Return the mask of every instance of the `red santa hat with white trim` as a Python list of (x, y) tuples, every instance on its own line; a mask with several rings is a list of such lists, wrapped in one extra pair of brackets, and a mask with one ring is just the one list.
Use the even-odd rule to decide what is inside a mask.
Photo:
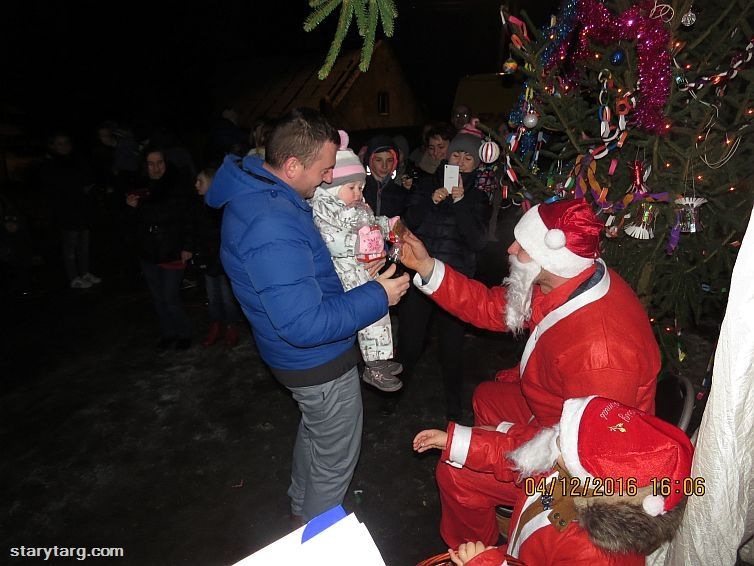
[(583, 199), (562, 200), (547, 204), (540, 204), (533, 207), (526, 212), (513, 229), (516, 240), (535, 262), (548, 272), (567, 278), (573, 277), (590, 267), (599, 256), (600, 234), (605, 225), (597, 219), (589, 204)]
[[(574, 477), (580, 478), (583, 486), (593, 478), (631, 479), (637, 488), (670, 483), (669, 495), (651, 494), (643, 498), (641, 505), (646, 514), (656, 517), (673, 509), (684, 497), (684, 480), (690, 476), (693, 451), (692, 443), (681, 429), (647, 413), (603, 397), (591, 396), (565, 400), (559, 425), (539, 432), (533, 439), (509, 454), (508, 457), (524, 475), (533, 475), (552, 469), (560, 454), (568, 472)], [(556, 442), (559, 437), (559, 450)]]

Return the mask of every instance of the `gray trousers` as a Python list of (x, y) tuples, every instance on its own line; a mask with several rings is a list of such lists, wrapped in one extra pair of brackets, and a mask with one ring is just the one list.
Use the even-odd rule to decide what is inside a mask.
[(358, 371), (355, 367), (336, 379), (321, 385), (306, 387), (289, 388), (302, 414), (293, 453), (291, 485), (287, 493), (291, 499), (291, 512), (308, 521), (330, 508), (342, 503), (351, 480), (359, 457), (362, 436), (363, 414), (360, 383)]

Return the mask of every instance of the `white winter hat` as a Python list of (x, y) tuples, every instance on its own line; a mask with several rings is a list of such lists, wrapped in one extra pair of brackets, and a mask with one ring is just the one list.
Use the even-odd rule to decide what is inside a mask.
[(333, 178), (331, 183), (322, 183), (321, 187), (333, 196), (337, 196), (340, 189), (343, 185), (356, 181), (360, 182), (364, 185), (366, 178), (366, 173), (365, 169), (357, 155), (348, 147), (349, 139), (348, 134), (343, 130), (339, 130), (340, 138), (340, 146), (336, 155), (336, 162), (333, 172)]

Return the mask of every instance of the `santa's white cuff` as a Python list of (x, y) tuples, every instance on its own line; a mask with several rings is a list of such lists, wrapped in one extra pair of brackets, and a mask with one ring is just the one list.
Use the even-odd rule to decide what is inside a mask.
[(507, 433), (510, 428), (514, 425), (514, 423), (505, 421), (503, 421), (496, 427), (496, 431), (499, 432), (503, 433)]
[(430, 295), (437, 291), (445, 275), (445, 266), (443, 262), (436, 259), (434, 259), (434, 266), (429, 280), (425, 285), (420, 275), (416, 273), (413, 279), (413, 283), (419, 290), (428, 295)]
[(456, 424), (454, 428), (453, 435), (451, 439), (451, 446), (447, 463), (454, 467), (461, 468), (465, 463), (469, 451), (472, 432), (472, 428)]

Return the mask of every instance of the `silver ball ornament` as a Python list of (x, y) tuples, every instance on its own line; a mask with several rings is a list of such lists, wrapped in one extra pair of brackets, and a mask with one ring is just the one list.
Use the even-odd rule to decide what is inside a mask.
[(523, 119), (523, 123), (525, 127), (531, 129), (536, 127), (538, 123), (538, 115), (534, 113), (527, 113)]
[(681, 17), (681, 22), (685, 27), (689, 27), (693, 25), (696, 21), (696, 15), (693, 11), (689, 10), (688, 12)]

